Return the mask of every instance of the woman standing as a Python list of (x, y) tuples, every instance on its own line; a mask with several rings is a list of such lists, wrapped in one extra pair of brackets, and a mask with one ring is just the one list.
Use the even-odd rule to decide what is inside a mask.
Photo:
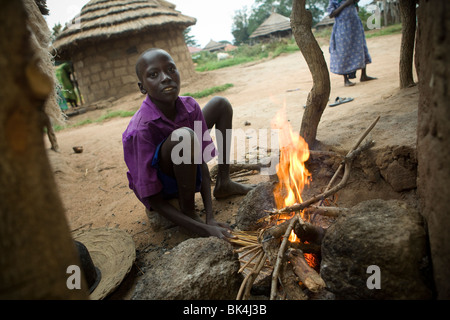
[(367, 48), (363, 25), (358, 15), (357, 4), (358, 0), (330, 0), (329, 5), (327, 10), (329, 14), (330, 18), (335, 18), (335, 22), (332, 31), (330, 42), (330, 71), (336, 74), (344, 75), (344, 86), (352, 86), (356, 84), (348, 80), (356, 78), (356, 71), (361, 68), (361, 74), (360, 81), (367, 81), (377, 79), (366, 75), (366, 65), (372, 62)]

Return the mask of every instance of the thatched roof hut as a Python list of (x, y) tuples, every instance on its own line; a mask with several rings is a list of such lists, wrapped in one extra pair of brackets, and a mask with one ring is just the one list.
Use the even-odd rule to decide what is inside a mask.
[(289, 18), (277, 13), (272, 12), (270, 16), (248, 37), (252, 40), (261, 41), (269, 41), (275, 38), (276, 39), (292, 36), (292, 32)]
[(196, 19), (183, 15), (175, 9), (175, 5), (163, 0), (92, 0), (84, 6), (80, 12), (55, 40), (53, 46), (57, 53), (57, 59), (72, 61), (82, 95), (87, 102), (92, 102), (107, 98), (118, 97), (137, 91), (137, 79), (135, 73), (135, 64), (138, 57), (142, 52), (151, 47), (159, 47), (169, 52), (177, 64), (183, 79), (190, 78), (195, 72), (194, 67), (182, 32), (188, 27), (196, 23)]
[(211, 39), (209, 43), (203, 48), (203, 51), (215, 52), (219, 51), (224, 50), (227, 44), (217, 42)]
[(335, 20), (334, 18), (330, 18), (327, 14), (321, 21), (315, 25), (315, 29), (318, 30), (328, 27), (330, 27), (334, 25)]

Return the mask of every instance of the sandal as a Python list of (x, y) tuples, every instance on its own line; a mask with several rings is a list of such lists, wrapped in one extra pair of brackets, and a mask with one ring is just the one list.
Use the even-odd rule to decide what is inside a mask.
[(340, 98), (341, 97), (336, 97), (335, 101), (334, 103), (329, 105), (330, 107), (334, 107), (336, 106), (344, 103), (353, 101), (354, 99), (350, 97), (346, 97)]

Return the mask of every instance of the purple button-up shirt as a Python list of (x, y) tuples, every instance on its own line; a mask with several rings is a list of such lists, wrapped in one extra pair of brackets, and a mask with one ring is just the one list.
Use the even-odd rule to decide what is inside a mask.
[(196, 101), (191, 97), (187, 97), (180, 96), (176, 101), (177, 114), (174, 121), (167, 118), (155, 105), (147, 95), (140, 108), (131, 119), (129, 124), (122, 136), (124, 155), (125, 162), (128, 168), (127, 177), (129, 182), (129, 186), (134, 192), (140, 201), (148, 208), (151, 208), (146, 198), (159, 193), (162, 189), (162, 185), (158, 178), (156, 169), (151, 165), (157, 146), (165, 139), (176, 129), (183, 127), (188, 127), (195, 131), (200, 142), (201, 140), (203, 161), (206, 163), (216, 156), (217, 152), (210, 135), (200, 107)]

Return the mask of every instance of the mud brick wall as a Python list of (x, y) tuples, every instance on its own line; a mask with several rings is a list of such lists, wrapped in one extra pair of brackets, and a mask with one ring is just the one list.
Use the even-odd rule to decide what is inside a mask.
[(76, 51), (73, 56), (73, 63), (80, 90), (86, 103), (92, 103), (104, 99), (108, 99), (112, 97), (119, 98), (131, 93), (138, 92), (137, 79), (135, 72), (135, 64), (140, 54), (147, 49), (154, 47), (162, 48), (171, 54), (180, 72), (183, 81), (195, 75), (194, 65), (187, 47), (185, 43), (182, 29), (172, 29), (170, 30), (158, 29), (142, 32), (134, 35), (114, 38), (89, 43)]

